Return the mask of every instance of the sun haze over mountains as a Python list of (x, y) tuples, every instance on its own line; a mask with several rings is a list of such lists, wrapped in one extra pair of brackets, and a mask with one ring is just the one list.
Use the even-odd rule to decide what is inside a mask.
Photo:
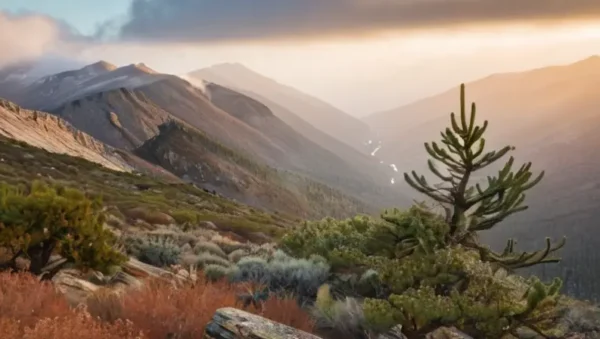
[[(336, 283), (352, 283), (352, 298), (384, 300), (399, 280), (422, 292), (429, 278), (395, 277), (397, 272), (419, 271), (403, 261), (416, 255), (429, 256), (445, 250), (470, 251), (494, 284), (510, 276), (511, 293), (542, 285), (520, 279), (533, 273), (549, 284), (554, 276), (562, 278), (561, 294), (600, 303), (600, 275), (588, 267), (600, 264), (598, 223), (600, 211), (600, 1), (487, 0), (385, 1), (366, 0), (230, 1), (105, 0), (102, 4), (8, 0), (0, 4), (0, 163), (0, 181), (16, 186), (36, 181), (80, 189), (91, 196), (107, 198), (102, 211), (110, 214), (107, 224), (129, 256), (164, 266), (197, 264), (204, 274), (214, 268), (222, 278), (234, 276), (244, 261), (235, 256), (241, 252), (269, 266), (281, 258), (275, 248), (297, 251), (299, 266), (328, 265), (321, 282), (311, 281), (307, 299), (313, 302), (324, 283), (333, 284), (334, 299), (351, 295)], [(560, 262), (539, 266), (554, 249), (544, 238), (568, 237)], [(363, 293), (360, 285), (371, 277), (397, 279), (375, 292)], [(454, 283), (428, 292), (455, 298), (470, 286)], [(511, 173), (504, 165), (509, 155), (488, 167), (481, 165), (506, 152), (515, 159)], [(486, 152), (512, 146), (476, 161), (479, 146), (472, 141), (481, 140)], [(507, 238), (518, 238), (520, 255), (510, 242), (503, 253)], [(414, 266), (439, 269), (437, 259)], [(543, 170), (543, 180), (532, 185), (528, 182)], [(544, 285), (544, 299), (558, 285)], [(0, 271), (4, 253), (0, 227)], [(488, 337), (465, 325), (475, 337)], [(9, 246), (16, 258), (25, 252)], [(407, 338), (425, 334), (416, 328)], [(436, 214), (424, 213), (422, 201)], [(178, 257), (166, 263), (167, 252)], [(526, 195), (527, 209), (519, 207)]]

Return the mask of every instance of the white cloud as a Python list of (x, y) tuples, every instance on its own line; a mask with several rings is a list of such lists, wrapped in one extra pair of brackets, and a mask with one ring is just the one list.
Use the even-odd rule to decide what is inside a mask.
[(30, 59), (34, 59), (55, 51), (60, 44), (61, 34), (61, 29), (58, 23), (50, 18), (39, 15), (31, 15), (15, 16), (0, 12), (0, 47), (0, 67), (15, 62)]

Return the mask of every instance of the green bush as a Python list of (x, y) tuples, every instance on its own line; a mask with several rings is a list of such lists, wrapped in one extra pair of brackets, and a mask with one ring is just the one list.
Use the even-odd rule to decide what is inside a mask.
[(224, 251), (216, 244), (210, 242), (204, 241), (200, 241), (198, 242), (197, 242), (193, 249), (194, 253), (199, 254), (205, 252), (207, 252), (225, 259), (228, 258)]
[(182, 252), (180, 248), (171, 237), (155, 235), (143, 235), (141, 236), (128, 236), (124, 238), (125, 246), (128, 253), (143, 262), (158, 267), (167, 267), (178, 263)]
[(225, 267), (229, 267), (231, 264), (228, 260), (221, 257), (208, 252), (205, 252), (198, 255), (196, 265), (199, 267), (203, 268), (209, 265), (217, 265)]
[(177, 224), (182, 225), (187, 223), (190, 224), (195, 224), (199, 222), (199, 213), (196, 212), (191, 210), (176, 210), (169, 213), (177, 223)]
[(303, 302), (315, 297), (319, 287), (326, 282), (329, 276), (330, 267), (323, 258), (314, 257), (309, 259), (297, 259), (290, 257), (281, 251), (277, 251), (269, 260), (258, 257), (245, 257), (238, 261), (235, 273), (230, 276), (231, 281), (236, 282), (252, 281), (267, 286), (270, 291), (275, 293), (284, 292), (292, 292)]
[(228, 267), (225, 267), (221, 265), (209, 264), (204, 267), (203, 271), (206, 278), (210, 281), (216, 281), (220, 280), (224, 278), (228, 275), (230, 271)]
[(248, 255), (248, 252), (242, 249), (239, 249), (229, 253), (228, 257), (231, 262), (235, 263), (239, 262), (242, 258)]
[(368, 338), (370, 329), (366, 322), (362, 303), (359, 299), (346, 297), (342, 300), (335, 300), (331, 294), (329, 285), (322, 285), (318, 292), (316, 301), (313, 307), (311, 308), (312, 314), (316, 321), (316, 326), (321, 329), (331, 331), (336, 335), (331, 337), (349, 338)]
[[(558, 280), (547, 286), (536, 280), (526, 280), (499, 268), (492, 263), (482, 261), (479, 252), (459, 245), (445, 246), (443, 238), (447, 228), (439, 217), (417, 205), (405, 212), (394, 210), (387, 212), (384, 220), (364, 219), (359, 224), (352, 221), (341, 221), (337, 224), (331, 220), (311, 224), (304, 228), (300, 228), (283, 238), (283, 246), (293, 253), (308, 256), (314, 251), (336, 263), (333, 276), (343, 283), (354, 282), (358, 285), (371, 285), (375, 291), (354, 291), (363, 301), (365, 323), (372, 332), (384, 332), (401, 323), (405, 335), (417, 337), (440, 326), (454, 326), (475, 337), (488, 338), (498, 338), (519, 328), (533, 328), (541, 332), (550, 333), (554, 330), (556, 305), (561, 284)], [(354, 275), (354, 279), (347, 279), (348, 272)]]
[[(47, 264), (52, 254), (58, 254), (77, 267), (94, 269), (106, 273), (110, 267), (124, 262), (127, 258), (115, 249), (116, 238), (110, 231), (103, 228), (105, 216), (101, 211), (102, 207), (100, 200), (90, 201), (81, 191), (60, 187), (51, 187), (39, 182), (34, 182), (27, 187), (16, 187), (3, 184), (0, 188), (0, 247), (8, 249), (12, 256), (7, 263), (2, 263), (2, 267), (15, 268), (16, 261), (20, 256), (30, 259), (29, 272), (39, 275)], [(50, 277), (57, 271), (55, 270), (45, 277)]]

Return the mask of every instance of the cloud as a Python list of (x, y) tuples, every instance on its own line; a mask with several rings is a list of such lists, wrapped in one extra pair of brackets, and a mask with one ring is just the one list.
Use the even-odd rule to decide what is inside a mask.
[(2, 52), (0, 55), (0, 66), (6, 65), (24, 59), (35, 58), (44, 54), (53, 47), (60, 37), (60, 29), (58, 24), (54, 21), (44, 16), (36, 15), (12, 15), (0, 12), (0, 31), (4, 33), (0, 35), (0, 44)]
[(12, 14), (0, 11), (0, 32), (4, 32), (0, 36), (0, 67), (19, 62), (33, 60), (43, 57), (65, 55), (74, 52), (78, 44), (88, 40), (88, 38), (82, 37), (71, 27), (67, 24), (47, 16), (33, 13), (28, 13)]
[(471, 23), (557, 19), (581, 17), (600, 17), (600, 0), (387, 0), (180, 0), (134, 0), (130, 8), (130, 20), (120, 28), (121, 38), (128, 40), (142, 40), (188, 42), (211, 42), (227, 40), (257, 40), (334, 35), (348, 35), (365, 34), (385, 30), (428, 27), (439, 27)]

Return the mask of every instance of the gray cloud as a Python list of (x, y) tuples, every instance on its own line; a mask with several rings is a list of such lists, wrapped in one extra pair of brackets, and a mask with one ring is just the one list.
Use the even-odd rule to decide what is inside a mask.
[(122, 39), (185, 42), (231, 40), (257, 40), (329, 35), (362, 34), (380, 30), (426, 27), (439, 27), (469, 23), (528, 20), (560, 19), (579, 17), (600, 17), (600, 0), (134, 0), (130, 9), (130, 20), (119, 29)]

